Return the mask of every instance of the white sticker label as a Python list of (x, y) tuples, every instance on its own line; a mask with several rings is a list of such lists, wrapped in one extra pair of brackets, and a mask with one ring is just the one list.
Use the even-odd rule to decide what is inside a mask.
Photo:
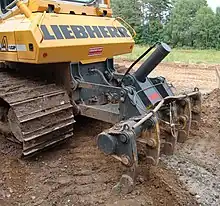
[(16, 45), (17, 51), (27, 51), (26, 45)]
[(26, 45), (20, 45), (11, 44), (7, 45), (0, 45), (0, 51), (6, 52), (10, 52), (23, 51), (27, 51), (27, 49)]

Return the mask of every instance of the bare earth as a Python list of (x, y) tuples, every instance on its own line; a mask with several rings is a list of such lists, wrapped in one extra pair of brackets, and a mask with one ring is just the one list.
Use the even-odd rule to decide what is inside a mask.
[[(174, 156), (163, 156), (158, 167), (147, 167), (144, 162), (140, 161), (140, 172), (135, 190), (131, 194), (124, 196), (116, 196), (111, 193), (111, 189), (119, 179), (125, 169), (120, 163), (110, 157), (104, 155), (97, 149), (95, 141), (96, 134), (110, 126), (105, 123), (84, 118), (78, 118), (75, 127), (75, 135), (73, 139), (65, 144), (40, 154), (40, 155), (27, 160), (19, 158), (20, 149), (18, 145), (12, 143), (6, 140), (3, 135), (0, 135), (0, 206), (23, 205), (61, 206), (80, 205), (106, 205), (111, 206), (115, 205), (120, 206), (169, 205), (220, 205), (220, 89), (215, 89), (217, 86), (217, 78), (215, 69), (219, 66), (172, 64), (163, 64), (156, 69), (152, 75), (161, 75), (165, 77), (176, 86), (177, 90), (189, 90), (195, 87), (199, 87), (203, 93), (212, 93), (204, 95), (203, 114), (200, 128), (193, 129), (190, 137), (186, 143), (177, 145), (177, 150)], [(119, 64), (131, 65), (130, 63), (120, 61)]]

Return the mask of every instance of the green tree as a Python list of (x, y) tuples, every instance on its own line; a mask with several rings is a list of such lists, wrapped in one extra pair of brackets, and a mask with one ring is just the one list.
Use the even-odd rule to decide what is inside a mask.
[(118, 16), (122, 18), (127, 22), (135, 29), (136, 29), (141, 26), (142, 18), (142, 13), (141, 8), (140, 1), (136, 0), (112, 0), (112, 4), (113, 14), (116, 18)]
[(111, 5), (112, 3), (113, 15), (113, 16), (122, 18), (134, 28), (137, 33), (137, 35), (135, 39), (136, 43), (143, 43), (142, 40), (142, 23), (143, 19), (142, 14), (140, 1), (136, 0), (112, 0)]
[(196, 45), (196, 47), (203, 48), (211, 48), (215, 47), (216, 33), (216, 18), (215, 14), (212, 10), (212, 9), (206, 6), (205, 7), (201, 7), (196, 14), (196, 16), (193, 22), (192, 28), (191, 28), (194, 38), (194, 45)]
[(218, 49), (219, 51), (220, 49), (220, 8), (219, 6), (216, 10), (215, 24), (214, 31), (214, 39), (215, 37), (214, 44), (214, 48)]
[(170, 0), (113, 0), (112, 3), (113, 12), (114, 16), (119, 16), (126, 20), (136, 31), (137, 32), (136, 43), (142, 43), (149, 44), (153, 43), (157, 41), (161, 38), (163, 31), (164, 24), (166, 20), (166, 16), (169, 14), (168, 10), (170, 10)]
[(143, 42), (147, 43), (148, 44), (152, 44), (163, 39), (163, 35), (164, 25), (166, 23), (168, 15), (169, 15), (171, 7), (171, 1), (169, 0), (145, 0), (143, 1), (144, 15), (145, 13), (143, 36)]
[(120, 16), (132, 26), (137, 31), (136, 43), (145, 44), (152, 44), (158, 41), (164, 41), (174, 46), (181, 47), (206, 48), (213, 48), (220, 49), (220, 7), (216, 9), (216, 13), (209, 8), (207, 4), (207, 0), (136, 0), (112, 0), (112, 4), (114, 16)]
[(147, 20), (152, 21), (159, 20), (161, 24), (165, 23), (169, 14), (171, 8), (171, 4), (172, 5), (170, 0), (144, 0), (143, 3), (145, 5), (145, 9), (146, 15)]
[(193, 0), (195, 1), (187, 0), (176, 0), (170, 16), (170, 20), (166, 25), (164, 34), (165, 36), (165, 40), (169, 42), (174, 46), (181, 46), (179, 47), (186, 46), (194, 46), (194, 39), (193, 34), (191, 28), (195, 17), (198, 10), (202, 7), (207, 6), (207, 4), (206, 0)]

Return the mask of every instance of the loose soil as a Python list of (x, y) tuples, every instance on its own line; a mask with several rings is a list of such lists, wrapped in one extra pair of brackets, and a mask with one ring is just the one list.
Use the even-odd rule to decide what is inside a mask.
[[(152, 75), (160, 75), (164, 76), (175, 85), (178, 90), (189, 90), (193, 87), (199, 87), (204, 94), (203, 97), (204, 101), (202, 111), (202, 120), (199, 128), (192, 129), (190, 137), (184, 144), (178, 144), (175, 155), (171, 156), (162, 156), (158, 166), (149, 168), (144, 162), (140, 161), (140, 172), (135, 189), (131, 194), (118, 196), (111, 192), (112, 187), (116, 184), (120, 177), (126, 169), (118, 162), (114, 159), (101, 153), (96, 146), (95, 138), (98, 133), (111, 125), (105, 123), (81, 117), (76, 119), (74, 138), (66, 143), (29, 159), (23, 159), (19, 157), (20, 151), (20, 146), (12, 143), (5, 139), (4, 135), (0, 135), (0, 206), (23, 205), (61, 206), (70, 205), (78, 206), (95, 205), (122, 206), (161, 205), (220, 205), (220, 89), (215, 89), (217, 86), (217, 79), (215, 71), (217, 66), (172, 64), (161, 64)], [(127, 66), (131, 62), (117, 62)]]

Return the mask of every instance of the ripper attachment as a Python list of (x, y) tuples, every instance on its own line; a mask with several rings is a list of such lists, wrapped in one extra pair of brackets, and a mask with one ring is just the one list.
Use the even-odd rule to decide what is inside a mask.
[(159, 77), (153, 78), (149, 77), (150, 74), (161, 61), (169, 54), (171, 50), (169, 46), (163, 43), (157, 45), (155, 50), (139, 68), (134, 74), (126, 73), (121, 80), (120, 84), (121, 88), (120, 94), (119, 111), (120, 121), (111, 128), (99, 134), (97, 143), (100, 150), (104, 152), (105, 154), (110, 155), (120, 161), (130, 169), (129, 176), (135, 180), (136, 172), (136, 168), (138, 164), (138, 153), (145, 157), (147, 163), (153, 165), (157, 165), (161, 154), (170, 155), (174, 153), (176, 142), (184, 142), (188, 137), (192, 121), (199, 121), (201, 110), (201, 95), (197, 88), (192, 93), (186, 94), (174, 95), (171, 85), (167, 83), (164, 77)]

